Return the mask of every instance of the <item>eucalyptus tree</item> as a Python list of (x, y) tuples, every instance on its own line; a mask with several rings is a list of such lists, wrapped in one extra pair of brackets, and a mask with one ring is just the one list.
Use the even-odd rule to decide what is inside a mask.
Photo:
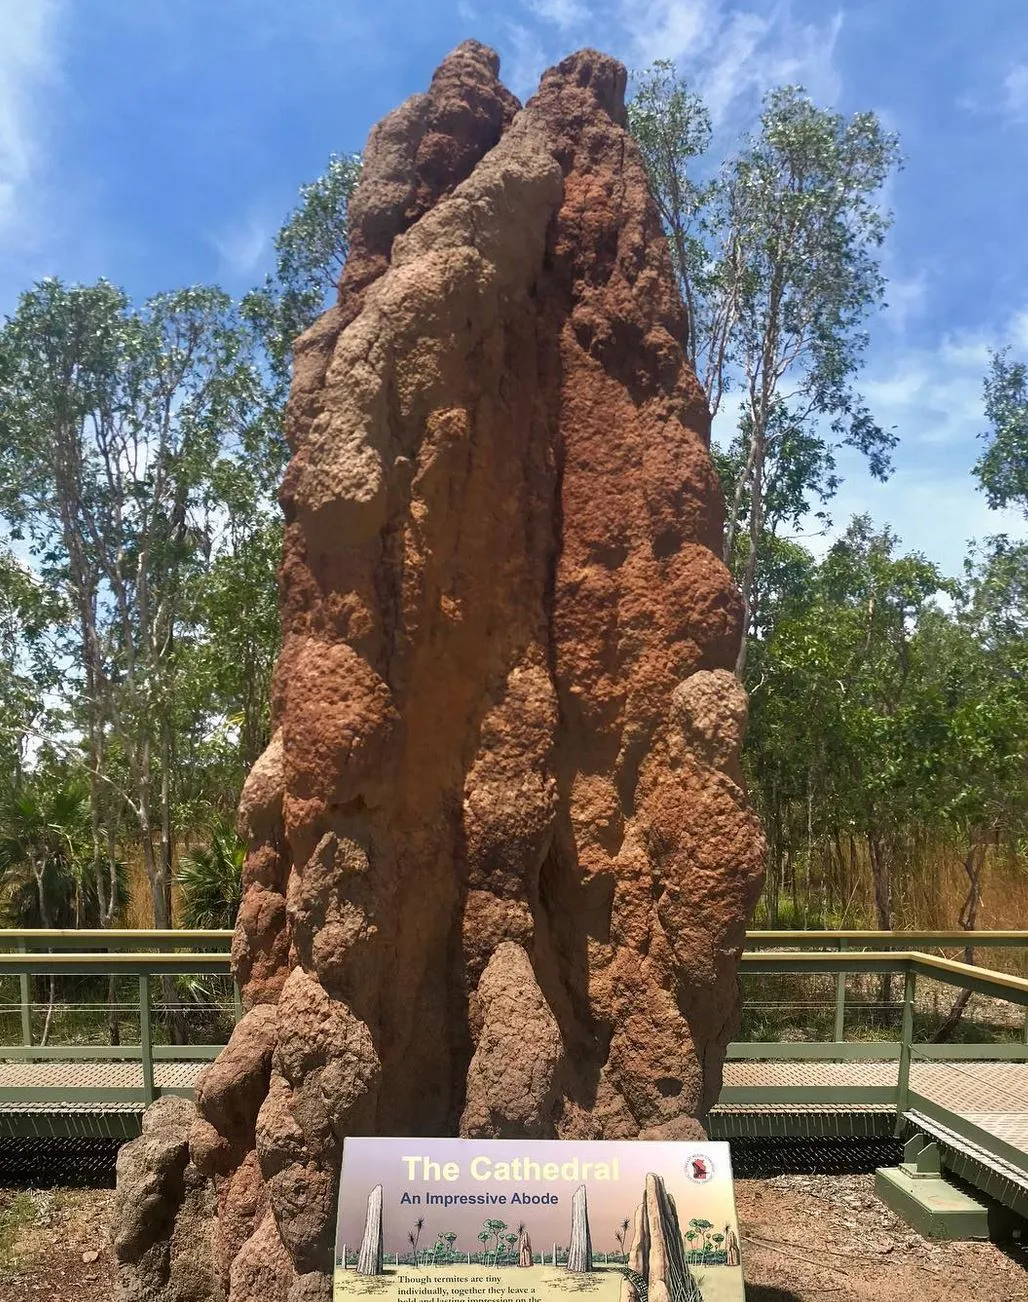
[(98, 511), (103, 494), (99, 470), (88, 452), (94, 421), (106, 428), (121, 417), (117, 375), (128, 303), (124, 295), (104, 280), (92, 286), (68, 289), (56, 280), (45, 280), (20, 298), (17, 311), (0, 332), (0, 508), (17, 539), (27, 538), (44, 583), (66, 596), (74, 622), (63, 650), (69, 666), (68, 685), (78, 700), (91, 793), (93, 855), (104, 920), (113, 916), (113, 854), (105, 871), (101, 813), (106, 763), (106, 733), (101, 700), (106, 673), (100, 628), (101, 558), (91, 544), (90, 517)]
[(264, 285), (245, 296), (241, 309), (263, 338), (274, 374), (283, 400), (289, 377), (293, 340), (310, 326), (327, 305), (334, 292), (349, 251), (348, 228), (349, 204), (359, 179), (361, 166), (360, 155), (331, 155), (324, 174), (301, 187), (300, 200), (274, 238), (276, 262), (274, 274), (266, 278)]
[(1007, 351), (992, 353), (989, 372), (984, 383), (985, 412), (990, 425), (990, 431), (982, 436), (987, 444), (973, 471), (986, 494), (991, 508), (1016, 506), (1028, 516), (1028, 370), (1023, 362), (1011, 360)]
[(643, 152), (689, 310), (686, 344), (715, 417), (733, 391), (738, 401), (738, 427), (718, 460), (728, 498), (724, 556), (738, 576), (745, 607), (745, 628), (736, 671), (744, 675), (749, 635), (756, 617), (757, 573), (762, 540), (834, 494), (839, 482), (836, 459), (839, 446), (853, 446), (866, 457), (872, 476), (886, 477), (895, 436), (876, 424), (854, 385), (868, 339), (862, 327), (869, 312), (883, 301), (884, 283), (876, 255), (891, 221), (880, 205), (881, 189), (899, 163), (898, 142), (869, 111), (846, 116), (820, 109), (797, 86), (782, 87), (766, 95), (758, 129), (708, 182), (696, 182), (710, 129), (701, 104), (665, 63), (643, 75), (629, 110), (630, 124)]
[(733, 304), (717, 295), (709, 248), (709, 209), (715, 189), (710, 180), (701, 181), (702, 160), (711, 143), (711, 118), (701, 99), (679, 79), (672, 61), (660, 60), (636, 81), (635, 91), (627, 106), (630, 128), (644, 155), (651, 187), (668, 238), (669, 250), (687, 311), (686, 336), (682, 343), (685, 355), (704, 387), (713, 414), (718, 410), (726, 376), (726, 359)]
[[(95, 862), (103, 917), (108, 922), (117, 909), (116, 853), (103, 807), (113, 791), (133, 816), (151, 891), (155, 926), (169, 926), (176, 753), (174, 707), (182, 682), (186, 595), (191, 577), (206, 565), (218, 503), (211, 487), (211, 469), (222, 457), (244, 456), (260, 443), (268, 412), (268, 396), (252, 337), (221, 290), (199, 287), (158, 295), (136, 310), (113, 285), (69, 286), (47, 279), (26, 292), (0, 334), (0, 509), (16, 533), (26, 539), (42, 578), (65, 595), (76, 620), (66, 647), (70, 706), (81, 723), (85, 761), (90, 777)], [(111, 750), (124, 762), (126, 781), (121, 787), (112, 776)]]
[[(860, 838), (868, 850), (875, 924), (889, 930), (894, 922), (894, 868), (902, 836), (924, 809), (924, 764), (919, 750), (925, 739), (911, 723), (917, 716), (912, 669), (918, 656), (917, 629), (939, 595), (953, 590), (936, 568), (919, 555), (897, 555), (896, 539), (888, 530), (876, 531), (867, 517), (857, 517), (818, 566), (795, 544), (785, 544), (778, 588), (768, 591), (768, 623), (755, 647), (747, 764), (770, 837), (772, 891), (782, 883), (783, 857), (788, 859), (796, 889), (795, 861), (802, 857), (809, 866), (816, 844), (826, 845), (842, 863), (841, 838)], [(768, 554), (774, 557), (784, 546), (777, 539)]]

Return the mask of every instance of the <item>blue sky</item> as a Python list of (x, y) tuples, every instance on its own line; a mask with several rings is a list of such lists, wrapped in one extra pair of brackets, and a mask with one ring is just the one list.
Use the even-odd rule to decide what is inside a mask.
[(217, 281), (236, 294), (258, 282), (270, 265), (271, 239), (303, 183), (319, 174), (330, 153), (361, 149), (370, 125), (404, 96), (424, 86), (438, 60), (459, 40), (473, 35), (500, 50), (504, 80), (524, 98), (544, 67), (581, 45), (599, 46), (639, 69), (656, 58), (673, 58), (712, 108), (720, 140), (730, 141), (753, 121), (762, 91), (784, 81), (801, 82), (819, 102), (847, 112), (873, 108), (900, 136), (906, 164), (886, 196), (896, 215), (885, 253), (890, 306), (872, 322), (873, 344), (862, 387), (877, 418), (901, 434), (896, 474), (886, 486), (875, 485), (856, 462), (845, 461), (846, 483), (831, 510), (837, 523), (864, 509), (949, 570), (957, 571), (968, 538), (1022, 527), (1018, 519), (989, 512), (968, 477), (982, 427), (981, 384), (990, 347), (1008, 345), (1028, 360), (1028, 3), (1024, 0), (791, 0), (231, 0), (0, 0), (0, 311), (11, 311), (19, 290), (46, 273), (74, 281), (106, 276), (138, 297), (186, 283)]

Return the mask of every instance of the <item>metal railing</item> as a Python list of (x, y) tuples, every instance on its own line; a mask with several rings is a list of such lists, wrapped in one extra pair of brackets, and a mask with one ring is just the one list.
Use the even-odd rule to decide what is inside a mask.
[[(1022, 950), (1028, 953), (1028, 930), (996, 930), (969, 933), (963, 930), (901, 931), (848, 930), (784, 931), (750, 930), (746, 935), (747, 952), (773, 950), (832, 950), (841, 953), (872, 949), (881, 951), (894, 948), (919, 952), (942, 949), (989, 948)], [(841, 1044), (845, 1040), (846, 978), (853, 965), (840, 965), (835, 973), (834, 1043)], [(873, 1057), (872, 1048), (863, 1046), (847, 1051), (850, 1057)], [(1028, 1044), (1028, 1012), (1025, 1012), (1024, 1041)], [(817, 1057), (817, 1053), (806, 1055), (801, 1051), (796, 1055)], [(744, 972), (749, 961), (744, 955)]]
[[(821, 1042), (742, 1041), (728, 1045), (728, 1060), (812, 1061), (899, 1061), (897, 1084), (726, 1086), (720, 1101), (724, 1105), (876, 1104), (904, 1111), (911, 1104), (910, 1060), (1028, 1062), (1028, 980), (912, 950), (911, 945), (942, 948), (959, 946), (1028, 948), (1028, 932), (775, 932), (748, 932), (747, 944), (783, 947), (745, 951), (740, 962), (743, 976), (776, 973), (799, 975), (828, 974), (836, 976), (836, 1010), (833, 1039)], [(188, 1045), (155, 1043), (151, 981), (181, 975), (230, 975), (231, 932), (162, 931), (0, 931), (0, 977), (19, 977), (22, 1044), (0, 1046), (0, 1058), (19, 1063), (137, 1061), (143, 1070), (140, 1088), (95, 1089), (25, 1084), (0, 1088), (0, 1103), (111, 1101), (149, 1103), (161, 1092), (155, 1082), (154, 1063), (208, 1060), (216, 1056), (221, 1044)], [(139, 1029), (139, 1044), (34, 1045), (31, 1022), (31, 977), (135, 977)], [(913, 1039), (916, 984), (920, 976), (1004, 1000), (1026, 1009), (1021, 1041), (990, 1044), (918, 1044)], [(846, 976), (851, 973), (902, 975), (905, 982), (897, 1041), (845, 1040)], [(234, 1015), (241, 1013), (238, 987), (233, 986)], [(786, 946), (824, 946), (820, 952)]]
[[(892, 1105), (900, 1115), (912, 1105), (922, 1108), (929, 1101), (911, 1091), (910, 1074), (912, 1057), (922, 1061), (1028, 1062), (1028, 979), (918, 952), (863, 951), (844, 953), (755, 952), (741, 955), (742, 974), (835, 974), (853, 972), (900, 975), (905, 979), (898, 1042), (847, 1041), (840, 1035), (828, 1042), (736, 1042), (728, 1045), (727, 1060), (756, 1059), (767, 1061), (834, 1061), (899, 1060), (897, 1085), (864, 1084), (725, 1087), (719, 1101), (723, 1105), (815, 1104)], [(916, 1043), (914, 1039), (914, 1015), (918, 977), (1014, 1004), (1026, 1010), (1020, 1042), (989, 1044)]]
[(922, 951), (930, 949), (978, 947), (1028, 949), (1028, 930), (993, 930), (981, 931), (951, 930), (904, 930), (882, 931), (866, 930), (751, 930), (746, 933), (746, 950), (791, 948), (852, 950), (869, 949), (881, 950), (895, 948)]
[[(231, 976), (229, 952), (132, 952), (133, 940), (124, 941), (120, 952), (111, 948), (106, 952), (34, 952), (0, 953), (0, 977), (15, 975), (19, 977), (22, 1044), (0, 1046), (0, 1058), (26, 1063), (131, 1061), (141, 1063), (141, 1086), (92, 1087), (19, 1085), (0, 1088), (0, 1103), (150, 1103), (158, 1096), (154, 1068), (156, 1062), (212, 1060), (224, 1044), (163, 1044), (154, 1042), (151, 980), (163, 977), (208, 975)], [(139, 1044), (42, 1046), (33, 1043), (29, 980), (33, 977), (135, 977), (140, 1035)], [(237, 1021), (242, 1011), (238, 987), (233, 983), (233, 1014)], [(35, 943), (36, 936), (20, 943), (26, 950)], [(98, 1011), (105, 1005), (97, 1000)]]
[(210, 950), (228, 953), (234, 933), (230, 930), (197, 930), (175, 929), (158, 930), (124, 929), (0, 929), (0, 951), (12, 950), (20, 952), (71, 951), (81, 952), (94, 950), (115, 953), (137, 951), (158, 952), (181, 950), (193, 952)]

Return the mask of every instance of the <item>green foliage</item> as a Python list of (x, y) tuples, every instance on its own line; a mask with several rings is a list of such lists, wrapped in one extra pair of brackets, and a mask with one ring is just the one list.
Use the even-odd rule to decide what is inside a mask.
[[(137, 309), (108, 282), (70, 287), (48, 279), (24, 294), (0, 334), (0, 405), (4, 448), (0, 457), (0, 508), (15, 534), (27, 540), (39, 574), (61, 597), (68, 613), (52, 649), (53, 665), (68, 660), (78, 668), (63, 684), (64, 724), (85, 737), (83, 764), (92, 784), (94, 858), (100, 857), (101, 829), (127, 812), (135, 822), (159, 925), (170, 921), (170, 877), (180, 750), (197, 748), (216, 724), (215, 709), (241, 705), (257, 738), (269, 674), (257, 670), (271, 654), (252, 640), (267, 636), (267, 619), (235, 630), (235, 656), (253, 675), (221, 686), (220, 700), (199, 669), (210, 661), (195, 653), (204, 605), (218, 605), (217, 586), (206, 581), (238, 539), (265, 541), (269, 490), (283, 459), (255, 339), (228, 297), (216, 287), (194, 287), (155, 296)], [(105, 913), (113, 908), (114, 858), (109, 851), (110, 877)], [(234, 687), (248, 696), (244, 702), (228, 700)]]
[[(947, 580), (920, 555), (898, 555), (894, 536), (859, 516), (818, 566), (794, 544), (771, 543), (765, 622), (753, 646), (751, 724), (746, 762), (772, 847), (767, 910), (771, 924), (811, 925), (845, 918), (845, 900), (805, 900), (802, 920), (776, 897), (788, 863), (796, 874), (818, 844), (842, 862), (842, 843), (856, 837), (868, 848), (878, 925), (891, 926), (896, 852), (913, 827), (930, 827), (967, 853), (999, 838), (1015, 845), (1023, 835), (1028, 794), (1023, 756), (1028, 750), (1028, 698), (1024, 692), (1025, 548), (1000, 541), (970, 565), (962, 584)], [(968, 875), (982, 865), (971, 856)]]
[[(884, 284), (876, 256), (890, 223), (877, 202), (881, 189), (899, 162), (897, 142), (870, 112), (844, 116), (817, 108), (798, 86), (781, 87), (765, 96), (759, 129), (708, 183), (697, 183), (710, 125), (700, 101), (664, 62), (642, 77), (628, 116), (643, 153), (689, 313), (685, 344), (716, 416), (728, 391), (738, 392), (738, 430), (717, 459), (729, 506), (724, 557), (738, 575), (746, 610), (746, 634), (751, 633), (759, 605), (758, 564), (761, 545), (785, 523), (798, 521), (814, 504), (829, 501), (839, 486), (835, 452), (843, 445), (860, 450), (876, 478), (888, 475), (895, 435), (878, 427), (853, 385), (867, 342), (863, 320), (882, 301)], [(747, 659), (744, 639), (737, 670), (742, 674)]]
[(46, 694), (58, 687), (61, 677), (60, 669), (51, 653), (51, 634), (64, 615), (59, 598), (38, 581), (27, 567), (17, 560), (9, 550), (0, 545), (0, 786), (16, 784), (24, 766), (27, 747), (33, 736), (47, 727)]
[(79, 768), (88, 785), (90, 864), (102, 922), (118, 909), (118, 843), (128, 837), (141, 847), (158, 924), (169, 922), (173, 846), (183, 833), (233, 811), (243, 777), (268, 741), (270, 680), (279, 637), (275, 575), (281, 551), (282, 523), (275, 496), (287, 455), (280, 428), (290, 342), (322, 309), (347, 256), (347, 206), (359, 173), (359, 158), (332, 158), (325, 174), (307, 187), (276, 240), (277, 274), (238, 307), (217, 287), (194, 287), (155, 296), (138, 307), (108, 281), (77, 287), (46, 279), (25, 292), (0, 331), (0, 513), (14, 539), (28, 544), (31, 570), (0, 546), (0, 783), (15, 784), (39, 739)]
[(15, 788), (6, 790), (0, 799), (0, 914), (6, 927), (65, 927), (97, 925), (98, 910), (91, 871), (92, 850), (89, 832), (88, 789), (82, 781), (40, 771)]
[(705, 240), (707, 235), (706, 210), (712, 195), (712, 186), (699, 184), (694, 175), (695, 163), (705, 154), (711, 139), (711, 119), (701, 100), (678, 79), (671, 61), (658, 61), (636, 80), (635, 91), (628, 104), (629, 127), (643, 154), (651, 185), (669, 241), (670, 251), (688, 314), (684, 345), (687, 357), (709, 393), (715, 390), (719, 379), (718, 358), (715, 349), (719, 335), (716, 322), (712, 318), (717, 309)]
[(361, 162), (360, 155), (332, 156), (323, 175), (300, 189), (300, 201), (275, 237), (276, 271), (263, 285), (243, 298), (242, 311), (263, 338), (275, 377), (283, 385), (288, 382), (293, 341), (320, 315), (336, 286), (349, 250), (348, 231), (349, 204), (360, 176)]
[(211, 827), (209, 844), (181, 857), (176, 878), (181, 893), (182, 907), (181, 924), (188, 928), (230, 929), (234, 926), (242, 894), (242, 868), (246, 849), (231, 826), (222, 825)]
[(1023, 363), (1010, 361), (1006, 352), (992, 354), (989, 373), (985, 380), (984, 391), (986, 415), (991, 425), (991, 434), (981, 436), (987, 440), (987, 446), (974, 467), (974, 472), (986, 494), (991, 507), (996, 508), (1015, 505), (1028, 515), (1028, 371)]

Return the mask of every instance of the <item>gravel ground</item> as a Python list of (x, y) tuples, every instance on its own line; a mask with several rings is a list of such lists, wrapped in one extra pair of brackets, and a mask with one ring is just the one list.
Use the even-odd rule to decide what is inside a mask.
[[(740, 1179), (736, 1184), (748, 1302), (966, 1302), (1028, 1302), (1028, 1257), (1015, 1244), (1006, 1249), (990, 1244), (933, 1244), (918, 1237), (874, 1197), (872, 1176), (787, 1175), (768, 1179)], [(0, 1300), (12, 1302), (106, 1302), (111, 1297), (111, 1260), (106, 1238), (111, 1192), (105, 1189), (31, 1191), (0, 1188)]]
[(111, 1274), (108, 1236), (111, 1190), (101, 1189), (48, 1190), (0, 1189), (0, 1299), (4, 1302), (108, 1302), (111, 1296)]
[(764, 1180), (736, 1180), (736, 1189), (748, 1302), (912, 1302), (1028, 1302), (1028, 1256), (1015, 1244), (1005, 1248), (986, 1243), (934, 1243), (920, 1238), (875, 1197), (873, 1176), (788, 1175)]

